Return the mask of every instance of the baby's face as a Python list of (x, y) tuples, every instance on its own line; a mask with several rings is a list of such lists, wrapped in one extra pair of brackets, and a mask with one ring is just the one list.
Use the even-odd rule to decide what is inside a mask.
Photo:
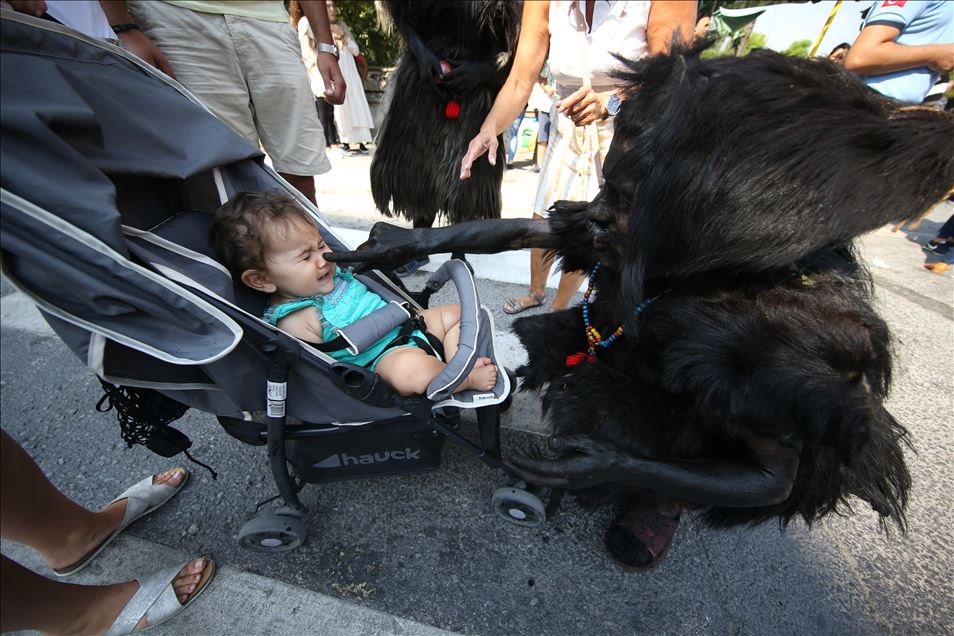
[(276, 232), (276, 236), (272, 237), (275, 246), (270, 246), (265, 255), (265, 273), (278, 290), (275, 292), (290, 298), (311, 296), (330, 293), (334, 286), (335, 263), (325, 260), (323, 256), (331, 251), (313, 224), (303, 219), (288, 222), (283, 231)]

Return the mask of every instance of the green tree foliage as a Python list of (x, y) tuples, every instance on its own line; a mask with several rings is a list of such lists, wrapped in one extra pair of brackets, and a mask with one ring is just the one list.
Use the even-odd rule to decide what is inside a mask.
[(812, 45), (812, 40), (807, 39), (793, 41), (783, 53), (790, 56), (802, 58), (806, 58)]
[[(754, 32), (749, 35), (744, 47), (738, 55), (746, 55), (754, 49), (765, 48), (767, 40), (767, 35), (758, 32)], [(724, 56), (734, 55), (737, 48), (737, 42), (734, 42), (732, 45), (721, 51), (716, 47), (712, 47), (702, 52), (700, 56), (703, 59), (711, 59)]]
[(344, 21), (348, 25), (369, 65), (386, 67), (395, 65), (402, 49), (401, 37), (395, 32), (387, 33), (379, 26), (374, 2), (370, 0), (336, 0), (335, 5), (339, 19)]
[(742, 49), (741, 55), (746, 55), (754, 49), (765, 48), (767, 41), (767, 35), (762, 33), (754, 32), (750, 34), (750, 35), (743, 50)]

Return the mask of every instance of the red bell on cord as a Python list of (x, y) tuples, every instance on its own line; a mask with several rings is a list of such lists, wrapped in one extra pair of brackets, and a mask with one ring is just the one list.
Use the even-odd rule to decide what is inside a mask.
[(461, 111), (460, 105), (453, 97), (446, 105), (444, 113), (446, 118), (452, 120), (457, 119)]

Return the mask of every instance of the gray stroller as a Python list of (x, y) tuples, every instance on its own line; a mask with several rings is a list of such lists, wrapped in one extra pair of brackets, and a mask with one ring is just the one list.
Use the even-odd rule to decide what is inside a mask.
[[(245, 443), (264, 446), (283, 507), (267, 507), (243, 527), (238, 541), (259, 551), (297, 548), (306, 536), (305, 507), (297, 495), (304, 484), (436, 469), (445, 437), (460, 443), (489, 466), (507, 471), (500, 454), (500, 412), (509, 405), (513, 377), (501, 372), (493, 391), (453, 393), (481, 355), (495, 360), (493, 318), (478, 300), (471, 272), (465, 262), (450, 260), (433, 275), (420, 293), (410, 294), (396, 278), (374, 271), (360, 279), (388, 302), (385, 308), (340, 331), (336, 339), (319, 347), (295, 339), (260, 320), (267, 298), (235, 281), (216, 259), (208, 238), (211, 212), (238, 192), (279, 190), (295, 196), (334, 250), (349, 249), (319, 215), (318, 210), (265, 165), (261, 153), (219, 121), (183, 87), (123, 50), (48, 21), (2, 12), (2, 146), (2, 269), (5, 276), (35, 303), (60, 338), (99, 376), (108, 392), (100, 403), (117, 408), (126, 443), (140, 443), (166, 456), (188, 449), (190, 440), (168, 424), (190, 407), (216, 415), (224, 430)], [(341, 347), (358, 352), (398, 325), (415, 324), (413, 312), (449, 280), (456, 286), (463, 311), (460, 350), (422, 396), (403, 397), (366, 368), (335, 361), (326, 351)], [(516, 523), (535, 526), (546, 518), (542, 500), (518, 483), (495, 491), (492, 500), (496, 512)], [(459, 431), (461, 409), (475, 409), (479, 439), (476, 443)]]

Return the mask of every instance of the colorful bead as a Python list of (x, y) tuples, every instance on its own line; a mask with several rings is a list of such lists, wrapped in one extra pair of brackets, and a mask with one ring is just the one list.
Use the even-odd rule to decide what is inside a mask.
[[(596, 276), (602, 264), (598, 262), (591, 272), (587, 288), (584, 294), (584, 300), (582, 308), (584, 323), (584, 331), (587, 342), (587, 352), (591, 357), (595, 355), (597, 347), (607, 348), (623, 335), (624, 330), (621, 324), (608, 338), (604, 339), (598, 330), (590, 324), (589, 315), (589, 300), (595, 288), (595, 282)], [(636, 316), (641, 315), (646, 308), (655, 298), (650, 298), (643, 301), (638, 305), (634, 312)]]

